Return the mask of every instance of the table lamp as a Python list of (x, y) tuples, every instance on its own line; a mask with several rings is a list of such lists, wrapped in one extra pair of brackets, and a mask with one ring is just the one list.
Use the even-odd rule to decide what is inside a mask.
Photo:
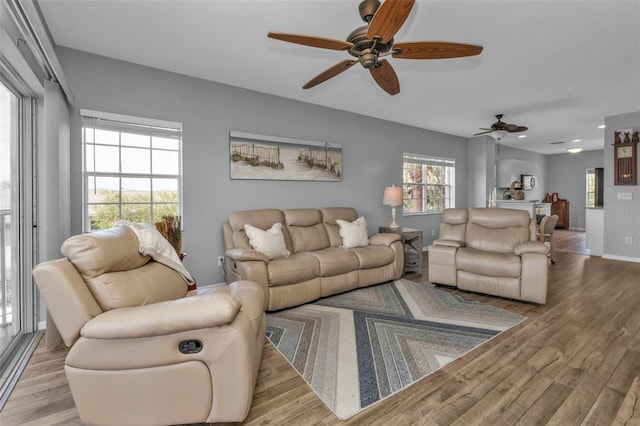
[(395, 207), (403, 204), (403, 199), (402, 188), (393, 186), (391, 187), (386, 187), (384, 191), (383, 198), (383, 205), (387, 205), (392, 207), (392, 222), (388, 227), (394, 228), (398, 228), (399, 226), (396, 222), (396, 212)]

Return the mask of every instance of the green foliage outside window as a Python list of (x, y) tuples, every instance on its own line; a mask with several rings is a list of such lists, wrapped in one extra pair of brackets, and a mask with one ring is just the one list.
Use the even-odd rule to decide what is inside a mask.
[(101, 202), (89, 204), (90, 230), (106, 229), (112, 227), (117, 221), (122, 219), (134, 222), (148, 223), (152, 224), (162, 219), (163, 216), (170, 215), (179, 216), (177, 193), (173, 191), (153, 191), (153, 213), (151, 213), (151, 205), (148, 192), (123, 192), (121, 198), (119, 190), (103, 190), (99, 193)]

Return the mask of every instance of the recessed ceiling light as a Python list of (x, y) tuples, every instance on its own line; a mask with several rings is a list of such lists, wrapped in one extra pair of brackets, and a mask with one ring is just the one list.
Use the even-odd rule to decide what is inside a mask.
[(528, 136), (526, 135), (519, 135), (518, 138), (525, 138)]
[(599, 125), (598, 127), (599, 129), (603, 129), (607, 126), (603, 125)]
[(583, 140), (581, 139), (575, 139), (571, 141), (574, 143), (580, 142)]
[(572, 154), (581, 152), (584, 149), (580, 147), (571, 147), (573, 148), (568, 148), (567, 151)]

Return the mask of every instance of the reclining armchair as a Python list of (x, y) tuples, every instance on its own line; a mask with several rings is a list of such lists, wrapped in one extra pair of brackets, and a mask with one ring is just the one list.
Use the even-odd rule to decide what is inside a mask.
[(547, 247), (536, 239), (536, 219), (530, 219), (528, 211), (498, 208), (450, 208), (442, 212), (439, 238), (429, 246), (428, 265), (429, 280), (434, 283), (454, 286), (462, 290), (482, 293), (541, 304), (546, 303), (548, 278)]
[(173, 269), (139, 253), (137, 236), (129, 228), (122, 226), (87, 234), (74, 236), (64, 242), (61, 251), (66, 258), (43, 263), (35, 267), (33, 274), (48, 309), (47, 335), (58, 335), (70, 349), (65, 361), (65, 372), (82, 422), (99, 425), (177, 424), (209, 422), (239, 422), (246, 418), (251, 404), (264, 342), (266, 320), (263, 309), (263, 291), (256, 283), (245, 281), (188, 291), (184, 279)]

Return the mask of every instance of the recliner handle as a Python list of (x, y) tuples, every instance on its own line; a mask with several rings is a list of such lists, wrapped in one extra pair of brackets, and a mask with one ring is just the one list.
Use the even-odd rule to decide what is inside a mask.
[(178, 346), (180, 352), (184, 354), (193, 354), (198, 353), (202, 350), (203, 346), (202, 341), (195, 339), (190, 340), (185, 340), (180, 342)]

